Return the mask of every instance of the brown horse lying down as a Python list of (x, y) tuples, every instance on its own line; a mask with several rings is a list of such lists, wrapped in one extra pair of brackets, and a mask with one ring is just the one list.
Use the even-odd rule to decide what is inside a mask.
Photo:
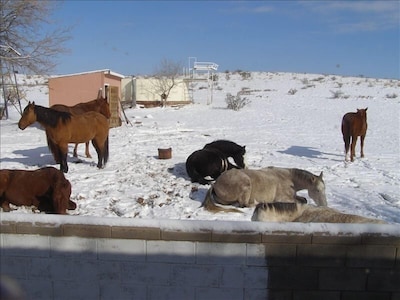
[(264, 203), (257, 205), (252, 217), (252, 221), (281, 222), (301, 222), (306, 223), (310, 222), (323, 223), (370, 223), (385, 224), (385, 222), (381, 220), (373, 219), (351, 214), (344, 214), (332, 208), (326, 207), (317, 207), (312, 205), (296, 203), (290, 203), (276, 202), (274, 203)]
[(76, 204), (70, 200), (71, 189), (71, 185), (62, 172), (52, 167), (46, 167), (38, 170), (12, 170), (6, 169), (0, 170), (0, 204), (4, 212), (10, 211), (10, 203), (17, 206), (34, 206), (42, 211), (62, 214), (66, 214), (66, 209), (76, 209)]

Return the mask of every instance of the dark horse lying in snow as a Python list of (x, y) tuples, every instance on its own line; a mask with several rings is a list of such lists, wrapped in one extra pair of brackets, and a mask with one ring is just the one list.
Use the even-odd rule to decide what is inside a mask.
[[(187, 172), (190, 177), (192, 182), (198, 182), (202, 184), (208, 184), (220, 176), (225, 171), (234, 168), (245, 168), (244, 157), (246, 151), (245, 146), (241, 146), (231, 141), (223, 140), (218, 140), (205, 145), (203, 149), (195, 151), (187, 158), (186, 167)], [(230, 157), (233, 159), (236, 165), (230, 163), (228, 159)], [(205, 177), (210, 177), (209, 179)]]

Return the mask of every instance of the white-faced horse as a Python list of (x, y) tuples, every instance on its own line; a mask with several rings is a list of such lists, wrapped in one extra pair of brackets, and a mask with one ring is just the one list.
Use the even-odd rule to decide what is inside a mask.
[(224, 172), (216, 181), (208, 191), (202, 205), (206, 209), (213, 212), (224, 211), (239, 211), (235, 209), (224, 208), (216, 205), (215, 203), (226, 205), (238, 204), (239, 207), (252, 207), (259, 203), (282, 202), (308, 202), (305, 198), (298, 196), (296, 192), (307, 188), (309, 197), (313, 199), (318, 206), (327, 206), (325, 191), (325, 185), (323, 179), (323, 173), (317, 176), (305, 170), (293, 168), (286, 168), (269, 167), (257, 170), (245, 169), (232, 169)]
[(310, 222), (325, 223), (370, 223), (385, 224), (385, 222), (381, 220), (368, 218), (356, 215), (342, 213), (332, 208), (326, 207), (316, 207), (312, 205), (296, 203), (282, 203), (276, 202), (274, 203), (261, 203), (257, 205), (252, 216), (252, 221), (279, 222), (301, 222), (306, 223)]

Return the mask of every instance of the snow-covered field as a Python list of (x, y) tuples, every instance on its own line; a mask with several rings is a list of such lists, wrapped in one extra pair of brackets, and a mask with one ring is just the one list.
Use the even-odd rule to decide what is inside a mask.
[[(194, 104), (181, 107), (154, 108), (148, 109), (139, 108), (127, 109), (126, 113), (131, 123), (110, 130), (110, 159), (105, 169), (96, 169), (97, 160), (95, 150), (91, 148), (92, 159), (84, 158), (84, 145), (79, 146), (79, 161), (71, 156), (74, 145), (70, 145), (69, 171), (66, 175), (72, 185), (71, 199), (79, 205), (70, 215), (125, 218), (160, 219), (229, 220), (250, 221), (253, 208), (242, 209), (244, 213), (210, 213), (200, 207), (209, 186), (191, 183), (186, 173), (185, 160), (192, 152), (217, 139), (228, 139), (247, 147), (246, 161), (249, 168), (259, 168), (269, 166), (294, 167), (308, 170), (315, 174), (324, 173), (328, 205), (341, 211), (384, 220), (391, 223), (400, 223), (400, 81), (396, 80), (334, 76), (334, 75), (253, 72), (248, 80), (238, 73), (218, 73), (219, 78), (213, 94), (213, 103), (207, 106), (207, 91), (205, 83), (195, 83), (194, 88)], [(9, 120), (1, 120), (1, 168), (22, 169), (34, 169), (48, 165), (57, 167), (47, 147), (44, 131), (37, 126), (32, 126), (22, 131), (18, 127), (19, 114), (11, 108)], [(340, 127), (342, 117), (345, 113), (368, 107), (368, 129), (365, 145), (365, 159), (359, 157), (359, 142), (356, 149), (357, 157), (353, 163), (344, 162), (344, 147)], [(27, 88), (27, 99), (48, 107), (48, 91), (38, 78), (23, 79), (19, 74), (21, 82), (37, 83)], [(234, 95), (244, 88), (247, 92), (246, 98), (251, 102), (239, 111), (226, 110), (225, 96), (228, 92)], [(172, 159), (158, 160), (158, 148), (172, 148)], [(34, 213), (31, 208), (17, 208), (12, 213)]]

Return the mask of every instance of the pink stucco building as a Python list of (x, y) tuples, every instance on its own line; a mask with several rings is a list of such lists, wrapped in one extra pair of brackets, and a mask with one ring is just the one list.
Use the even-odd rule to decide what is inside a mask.
[(49, 90), (49, 106), (56, 104), (62, 104), (72, 106), (79, 103), (86, 102), (96, 99), (100, 96), (107, 97), (108, 101), (109, 101), (111, 113), (110, 126), (113, 127), (120, 125), (119, 110), (119, 105), (121, 89), (121, 81), (124, 77), (123, 75), (113, 72), (108, 69), (58, 76), (49, 78), (48, 84)]

